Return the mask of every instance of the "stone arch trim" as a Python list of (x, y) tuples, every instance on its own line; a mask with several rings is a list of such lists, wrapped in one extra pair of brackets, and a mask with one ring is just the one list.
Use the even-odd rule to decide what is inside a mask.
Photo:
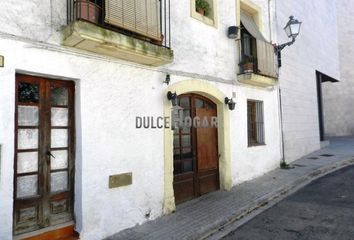
[[(186, 80), (171, 85), (165, 90), (163, 100), (164, 112), (164, 116), (171, 118), (171, 102), (167, 99), (166, 95), (168, 91), (175, 92), (179, 95), (187, 93), (195, 93), (206, 97), (213, 101), (217, 105), (218, 129), (219, 164), (220, 189), (225, 190), (230, 190), (232, 186), (231, 165), (230, 142), (230, 125), (229, 110), (224, 102), (225, 95), (218, 89), (215, 86), (204, 80)], [(175, 211), (176, 206), (175, 205), (173, 185), (173, 131), (166, 127), (164, 130), (164, 203), (163, 210), (165, 214)]]

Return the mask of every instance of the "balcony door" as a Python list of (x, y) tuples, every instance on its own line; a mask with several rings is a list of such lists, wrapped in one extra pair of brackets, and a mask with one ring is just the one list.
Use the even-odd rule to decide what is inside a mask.
[(212, 118), (216, 118), (217, 114), (216, 105), (210, 100), (197, 94), (179, 95), (179, 105), (182, 109), (180, 113), (183, 119), (194, 119), (199, 118), (201, 123), (206, 118), (208, 122), (208, 126), (202, 126), (182, 127), (174, 129), (174, 181), (173, 183), (175, 200), (176, 204), (184, 202), (202, 195), (219, 189), (219, 170), (217, 138), (217, 128), (211, 124)]
[(14, 207), (13, 217), (14, 235), (25, 233), (73, 221), (74, 157), (74, 82), (54, 80), (39, 77), (16, 75), (15, 143), (14, 174)]

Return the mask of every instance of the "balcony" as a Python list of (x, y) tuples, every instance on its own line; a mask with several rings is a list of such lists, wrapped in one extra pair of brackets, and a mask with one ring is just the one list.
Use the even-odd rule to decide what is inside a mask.
[(239, 82), (247, 84), (261, 87), (265, 87), (274, 86), (278, 77), (278, 70), (276, 62), (276, 57), (273, 45), (265, 40), (262, 34), (259, 30), (252, 17), (246, 14), (241, 12), (241, 60), (239, 64), (240, 70), (237, 78)]
[(267, 87), (274, 86), (278, 78), (278, 72), (276, 64), (276, 57), (274, 53), (274, 47), (270, 44), (266, 42), (257, 42), (257, 56), (242, 56), (242, 60), (239, 65), (240, 65), (240, 69), (237, 78), (239, 82), (251, 85), (262, 87)]
[(63, 45), (129, 61), (150, 66), (159, 66), (173, 62), (173, 52), (171, 48), (170, 13), (170, 0), (67, 0), (68, 25), (63, 29)]

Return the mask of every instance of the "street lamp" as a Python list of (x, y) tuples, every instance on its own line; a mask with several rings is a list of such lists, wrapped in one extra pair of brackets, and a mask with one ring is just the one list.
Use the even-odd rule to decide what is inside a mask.
[(224, 101), (226, 105), (227, 104), (229, 108), (229, 110), (234, 110), (236, 105), (236, 101), (235, 103), (232, 98), (225, 97)]
[[(302, 22), (300, 22), (292, 16), (291, 17), (290, 15), (289, 20), (284, 28), (285, 31), (288, 37), (288, 38), (292, 38), (292, 40), (286, 43), (275, 46), (275, 52), (277, 56), (278, 60), (278, 67), (281, 67), (281, 51), (287, 46), (289, 46), (293, 44), (300, 31), (300, 29)], [(286, 162), (285, 160), (284, 145), (284, 134), (283, 127), (282, 112), (281, 93), (280, 84), (279, 86), (278, 97), (279, 99), (278, 104), (279, 102), (280, 118), (280, 122), (281, 130), (280, 128), (281, 136), (282, 151), (282, 156), (281, 165), (280, 163), (281, 168), (289, 168), (289, 166)]]
[(300, 31), (301, 23), (302, 22), (300, 22), (292, 16), (290, 16), (287, 24), (284, 28), (288, 37), (296, 38)]
[(288, 22), (284, 28), (285, 31), (288, 37), (288, 38), (292, 38), (292, 40), (286, 43), (282, 44), (279, 45), (275, 47), (275, 52), (278, 53), (287, 46), (288, 46), (292, 45), (295, 41), (295, 39), (298, 35), (300, 31), (300, 29), (302, 22), (300, 22), (292, 16), (290, 16)]
[(178, 100), (176, 92), (172, 93), (171, 91), (168, 91), (167, 95), (167, 99), (171, 101), (173, 106), (177, 106), (178, 104)]

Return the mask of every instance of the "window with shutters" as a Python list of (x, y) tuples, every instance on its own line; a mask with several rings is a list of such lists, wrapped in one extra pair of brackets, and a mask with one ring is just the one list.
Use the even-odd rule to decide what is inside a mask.
[(67, 0), (68, 26), (63, 29), (63, 45), (93, 52), (119, 58), (125, 60), (150, 66), (159, 66), (173, 62), (173, 52), (171, 48), (171, 30), (170, 17), (171, 11), (170, 0)]
[(111, 25), (127, 30), (158, 41), (162, 39), (160, 16), (160, 0), (106, 0), (104, 8), (105, 13), (104, 16), (104, 22)]
[(274, 61), (275, 56), (274, 52), (274, 48), (271, 44), (267, 42), (263, 35), (260, 31), (255, 21), (253, 16), (246, 12), (241, 12), (241, 54), (240, 69), (242, 73), (252, 72), (258, 74), (272, 76), (273, 72), (270, 72), (274, 69), (270, 68)]
[[(247, 30), (243, 25), (241, 22), (241, 63), (240, 61), (241, 72), (251, 71), (253, 72), (257, 72), (257, 53), (256, 40)], [(245, 65), (247, 64), (251, 64), (250, 68), (247, 70)]]
[(248, 6), (241, 0), (241, 9), (239, 13), (240, 19), (240, 50), (241, 48), (240, 55), (238, 81), (244, 83), (262, 87), (275, 86), (278, 76), (274, 47), (263, 35), (259, 27), (262, 25), (260, 13), (260, 9), (251, 8), (256, 6)]
[(247, 118), (248, 140), (248, 146), (252, 146), (263, 145), (265, 144), (264, 133), (264, 127), (263, 106), (263, 101), (249, 100), (247, 102)]
[(164, 40), (169, 40), (169, 36), (166, 36), (166, 31), (168, 31), (169, 24), (170, 4), (169, 0), (89, 0), (68, 0), (68, 21), (79, 20), (83, 20), (129, 35), (134, 36), (140, 39), (149, 41), (156, 44), (162, 45), (163, 43), (167, 44)]

